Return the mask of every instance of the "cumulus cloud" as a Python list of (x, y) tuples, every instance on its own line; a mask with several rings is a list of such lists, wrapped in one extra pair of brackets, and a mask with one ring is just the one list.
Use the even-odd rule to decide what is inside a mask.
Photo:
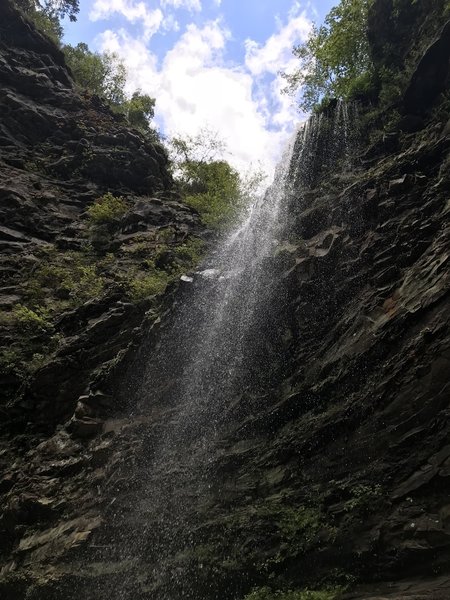
[(159, 8), (150, 10), (144, 1), (135, 2), (132, 0), (95, 0), (89, 16), (91, 20), (95, 21), (109, 18), (115, 13), (122, 15), (128, 21), (132, 23), (138, 22), (142, 25), (143, 31), (143, 37), (147, 42), (164, 24), (164, 16), (162, 12)]
[(205, 125), (214, 130), (226, 141), (231, 152), (230, 162), (244, 172), (250, 164), (260, 163), (271, 174), (287, 134), (298, 118), (289, 98), (280, 95), (281, 82), (277, 73), (290, 60), (291, 46), (307, 35), (310, 25), (303, 13), (292, 18), (263, 44), (247, 41), (245, 65), (230, 64), (227, 60), (227, 45), (232, 37), (227, 27), (219, 20), (206, 22), (201, 26), (189, 24), (170, 50), (160, 60), (149, 48), (145, 39), (134, 39), (125, 29), (104, 32), (98, 39), (100, 49), (117, 52), (123, 59), (129, 72), (129, 92), (137, 88), (157, 98), (156, 112), (159, 125), (168, 134), (195, 134)]
[(292, 105), (292, 101), (290, 97), (281, 93), (285, 83), (281, 76), (280, 71), (288, 72), (296, 68), (297, 59), (292, 55), (292, 46), (306, 40), (311, 30), (312, 24), (298, 2), (294, 2), (289, 12), (289, 17), (286, 23), (278, 22), (278, 30), (267, 39), (262, 45), (248, 38), (245, 43), (246, 54), (245, 59), (245, 65), (255, 80), (254, 86), (263, 95), (271, 98), (271, 106), (267, 109), (270, 113), (269, 120), (271, 125), (285, 131), (296, 117), (296, 111)]
[(306, 39), (311, 29), (311, 23), (304, 12), (296, 17), (292, 17), (285, 26), (280, 26), (279, 31), (271, 35), (265, 43), (261, 45), (251, 39), (247, 39), (245, 43), (246, 52), (245, 63), (251, 73), (256, 76), (266, 73), (276, 74), (281, 68), (285, 69), (287, 65), (293, 61), (292, 50), (293, 46)]

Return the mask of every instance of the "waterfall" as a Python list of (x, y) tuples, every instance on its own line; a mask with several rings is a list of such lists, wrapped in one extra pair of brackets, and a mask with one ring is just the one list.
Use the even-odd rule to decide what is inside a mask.
[[(351, 152), (354, 109), (339, 102), (330, 115), (313, 116), (297, 131), (288, 144), (270, 187), (243, 215), (240, 223), (224, 237), (193, 278), (184, 278), (185, 293), (170, 325), (163, 329), (158, 345), (146, 359), (146, 372), (132, 394), (141, 413), (154, 415), (155, 424), (149, 437), (143, 473), (139, 473), (143, 488), (131, 511), (140, 516), (141, 531), (124, 542), (124, 556), (137, 557), (153, 565), (152, 579), (160, 599), (195, 598), (195, 575), (173, 565), (170, 561), (197, 546), (198, 515), (211, 496), (212, 468), (215, 449), (228, 425), (258, 410), (252, 399), (254, 390), (274, 389), (277, 385), (276, 341), (280, 336), (275, 306), (283, 305), (282, 290), (276, 283), (273, 258), (277, 245), (289, 231), (291, 216), (301, 209), (304, 191), (316, 185), (321, 173), (339, 159), (345, 170)], [(127, 590), (121, 590), (117, 598), (128, 599)]]

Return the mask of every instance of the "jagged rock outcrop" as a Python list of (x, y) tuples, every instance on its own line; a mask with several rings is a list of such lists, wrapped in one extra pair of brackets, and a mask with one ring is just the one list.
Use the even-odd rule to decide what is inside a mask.
[[(8, 1), (0, 6), (0, 154), (2, 179), (0, 189), (0, 247), (2, 254), (0, 265), (0, 304), (2, 308), (3, 350), (2, 358), (4, 423), (21, 428), (28, 421), (49, 431), (73, 413), (78, 396), (83, 393), (94, 371), (126, 347), (149, 305), (132, 303), (126, 293), (126, 284), (134, 277), (145, 276), (145, 260), (150, 260), (164, 245), (180, 243), (199, 226), (196, 215), (176, 199), (164, 147), (128, 127), (123, 116), (113, 113), (97, 96), (83, 97), (76, 93), (62, 53), (53, 43), (35, 29)], [(109, 224), (98, 226), (90, 221), (87, 211), (106, 191), (121, 197), (128, 203), (128, 212)], [(32, 361), (44, 363), (29, 376), (24, 376), (24, 363)], [(18, 305), (34, 310), (34, 314), (13, 312)], [(47, 322), (38, 321), (44, 313)]]
[[(90, 530), (102, 521), (85, 484), (88, 461), (83, 441), (100, 432), (105, 415), (114, 413), (112, 401), (95, 383), (136, 336), (136, 329), (145, 321), (157, 319), (160, 305), (143, 286), (152, 284), (151, 274), (157, 273), (151, 263), (160, 254), (184, 246), (191, 233), (199, 230), (198, 216), (178, 200), (168, 168), (168, 159), (161, 145), (129, 127), (122, 116), (114, 114), (98, 97), (78, 95), (61, 52), (7, 1), (0, 5), (0, 283), (1, 333), (0, 356), (1, 389), (0, 480), (1, 510), (0, 523), (2, 577), (10, 582), (18, 559), (4, 560), (11, 551), (37, 553), (45, 563), (50, 555), (61, 557), (86, 540)], [(105, 223), (97, 223), (89, 217), (88, 208), (107, 192), (125, 203), (125, 212)], [(21, 573), (14, 584), (1, 584), (1, 597), (25, 597)], [(38, 459), (28, 474), (26, 464), (32, 465), (36, 446), (46, 459)], [(78, 503), (80, 510), (78, 517), (66, 517)], [(22, 533), (26, 530), (34, 532), (26, 543)], [(59, 427), (57, 437), (46, 440)], [(22, 538), (21, 550), (16, 543)]]
[[(272, 327), (268, 327), (266, 343), (278, 360), (271, 383), (262, 391), (251, 385), (224, 407), (223, 426), (206, 450), (196, 439), (182, 440), (171, 461), (158, 469), (148, 469), (157, 437), (183, 414), (163, 393), (161, 403), (137, 411), (128, 408), (140, 352), (144, 359), (156, 351), (185, 294), (191, 294), (190, 282), (166, 297), (165, 312), (143, 322), (143, 309), (116, 292), (62, 314), (57, 327), (68, 338), (47, 367), (38, 370), (21, 401), (7, 406), (34, 422), (34, 428), (2, 443), (2, 552), (1, 592), (6, 599), (117, 598), (241, 599), (255, 585), (284, 589), (348, 585), (347, 600), (446, 600), (450, 595), (449, 414), (449, 287), (448, 283), (450, 162), (450, 106), (440, 87), (429, 93), (429, 53), (440, 47), (442, 81), (448, 81), (447, 26), (434, 27), (432, 7), (423, 20), (423, 3), (415, 3), (408, 27), (422, 28), (421, 51), (406, 78), (401, 101), (386, 111), (378, 133), (368, 121), (358, 166), (352, 172), (328, 172), (311, 179), (311, 189), (293, 198), (289, 239), (283, 240), (267, 267), (273, 275)], [(9, 132), (3, 165), (20, 216), (11, 213), (2, 229), (10, 278), (18, 267), (11, 250), (19, 249), (22, 262), (42, 241), (77, 245), (86, 206), (107, 189), (92, 163), (69, 183), (60, 174), (30, 174), (14, 157), (42, 156), (42, 152)], [(46, 68), (64, 73), (61, 84), (52, 78), (48, 95), (68, 95), (77, 108), (65, 108), (64, 125), (87, 121), (91, 130), (82, 136), (105, 162), (118, 159), (116, 192), (134, 200), (114, 240), (126, 245), (129, 235), (174, 223), (180, 239), (196, 225), (195, 217), (177, 202), (165, 199), (170, 180), (160, 177), (161, 200), (135, 199), (152, 180), (135, 178), (128, 145), (116, 155), (109, 136), (133, 135), (104, 108), (88, 108), (93, 100), (74, 97), (59, 54), (48, 50)], [(386, 60), (386, 43), (396, 24), (391, 2), (376, 0), (371, 13), (371, 46), (380, 65)], [(174, 515), (170, 557), (161, 551), (164, 541), (160, 509), (171, 515), (172, 506), (153, 503), (151, 492), (162, 487), (173, 489), (173, 504), (181, 503), (190, 527), (189, 537)], [(192, 455), (204, 466), (207, 477), (185, 483)], [(41, 416), (52, 415), (52, 435), (38, 435)], [(47, 44), (21, 19), (9, 17), (37, 43)], [(149, 382), (169, 389), (177, 367), (168, 364), (164, 381)], [(387, 11), (390, 26), (381, 34), (377, 16)], [(3, 292), (6, 298), (23, 297), (17, 283)], [(100, 138), (92, 119), (113, 131)], [(45, 191), (54, 195), (47, 205), (35, 204)], [(1, 52), (16, 52), (15, 64), (21, 69), (20, 49), (8, 47)], [(118, 252), (120, 268), (129, 268), (131, 260)], [(114, 365), (99, 371), (97, 366), (115, 357)], [(403, 39), (398, 55), (402, 61), (408, 52)], [(54, 429), (74, 413), (71, 424)], [(64, 155), (65, 144), (58, 142), (59, 153)]]

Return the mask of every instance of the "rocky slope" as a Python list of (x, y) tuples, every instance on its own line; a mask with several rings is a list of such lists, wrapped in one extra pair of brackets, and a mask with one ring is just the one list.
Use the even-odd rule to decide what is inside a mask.
[[(96, 97), (81, 97), (75, 92), (61, 52), (14, 11), (10, 2), (4, 2), (1, 8), (0, 100), (1, 196), (0, 218), (1, 270), (0, 305), (2, 309), (3, 348), (1, 366), (5, 376), (3, 409), (6, 421), (30, 421), (50, 430), (73, 412), (78, 395), (83, 392), (94, 370), (124, 347), (149, 304), (138, 307), (132, 301), (150, 281), (154, 258), (164, 262), (163, 253), (180, 244), (199, 226), (196, 215), (176, 200), (164, 148), (127, 127), (123, 117), (114, 114)], [(91, 218), (88, 209), (108, 192), (118, 199), (122, 212), (100, 220)], [(30, 373), (24, 371), (31, 362), (34, 367)]]
[[(3, 437), (2, 521), (2, 598), (82, 598), (241, 599), (255, 586), (277, 589), (329, 589), (327, 599), (344, 586), (347, 600), (444, 600), (450, 597), (449, 412), (449, 304), (448, 285), (450, 164), (449, 25), (443, 22), (444, 2), (413, 3), (375, 0), (370, 17), (370, 37), (376, 65), (390, 69), (401, 94), (383, 110), (363, 107), (360, 161), (352, 172), (321, 173), (318, 166), (308, 188), (292, 198), (290, 232), (266, 267), (271, 273), (274, 298), (270, 323), (261, 333), (274, 360), (263, 390), (251, 384), (225, 406), (222, 426), (207, 449), (193, 436), (182, 439), (165, 465), (151, 466), (156, 440), (183, 417), (183, 408), (167, 392), (151, 407), (136, 406), (140, 394), (133, 381), (143, 378), (142, 364), (163, 351), (166, 330), (192, 289), (188, 284), (167, 294), (159, 309), (132, 303), (112, 272), (135, 265), (125, 249), (138, 232), (148, 233), (150, 253), (155, 247), (155, 229), (171, 226), (171, 244), (196, 229), (195, 216), (167, 195), (171, 185), (161, 156), (158, 173), (149, 157), (159, 150), (129, 131), (106, 110), (74, 94), (60, 55), (14, 14), (8, 16), (16, 31), (1, 51), (8, 61), (0, 68), (19, 70), (0, 99), (18, 98), (19, 111), (45, 113), (51, 125), (37, 140), (11, 123), (17, 109), (2, 113), (2, 168), (16, 209), (7, 211), (4, 272), (9, 277), (5, 305), (26, 301), (27, 262), (37, 263), (41, 243), (82, 251), (77, 245), (89, 232), (85, 208), (109, 188), (102, 178), (102, 160), (115, 162), (114, 192), (130, 199), (131, 208), (113, 232), (114, 262), (106, 276), (104, 296), (56, 316), (55, 328), (65, 336), (48, 363), (34, 371), (18, 395), (10, 397), (3, 408), (15, 438)], [(75, 174), (72, 165), (64, 177), (42, 148), (60, 112), (64, 137), (50, 140), (60, 156), (83, 169)], [(140, 140), (139, 156), (154, 179), (139, 178), (132, 163), (137, 153), (127, 136)], [(169, 363), (159, 380), (146, 380), (146, 385), (169, 389), (177, 367)], [(81, 138), (86, 140), (99, 163), (74, 159)], [(417, 32), (414, 54), (400, 24)], [(197, 477), (187, 479), (193, 461), (206, 467)], [(142, 196), (153, 184), (160, 199), (150, 201)], [(172, 500), (165, 504), (158, 496), (158, 489), (171, 490)], [(41, 158), (44, 172), (30, 172), (29, 163)], [(75, 132), (81, 123), (88, 123), (80, 139)], [(27, 52), (28, 69), (19, 57)]]
[[(21, 471), (30, 460), (28, 452), (65, 423), (75, 438), (93, 435), (102, 428), (101, 416), (114, 411), (111, 399), (101, 395), (95, 382), (132, 340), (142, 322), (155, 320), (163, 308), (159, 293), (197, 260), (200, 243), (190, 234), (200, 231), (198, 216), (178, 200), (168, 168), (167, 154), (160, 144), (129, 128), (122, 117), (111, 112), (98, 97), (81, 96), (76, 92), (61, 52), (7, 1), (0, 5), (0, 251), (0, 326), (1, 422), (0, 426), (1, 500), (0, 532), (3, 576), (17, 561), (6, 559), (26, 530), (47, 528), (62, 519), (66, 528), (64, 489), (67, 482), (71, 501), (76, 504), (87, 492), (75, 481), (84, 479), (84, 460), (66, 453), (63, 459), (51, 460), (50, 471), (40, 460), (33, 475)], [(97, 219), (89, 213), (90, 207), (102, 205), (104, 198), (117, 202), (121, 211)], [(92, 390), (97, 400), (82, 408), (77, 398)], [(74, 547), (82, 540), (74, 526), (69, 524)], [(83, 523), (89, 523), (88, 510), (79, 505)], [(14, 588), (13, 597), (22, 597), (22, 592)], [(8, 583), (0, 595), (8, 595)]]

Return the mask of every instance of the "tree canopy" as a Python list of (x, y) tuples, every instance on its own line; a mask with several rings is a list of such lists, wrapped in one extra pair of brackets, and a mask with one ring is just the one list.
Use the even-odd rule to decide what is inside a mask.
[(67, 16), (72, 21), (76, 21), (76, 16), (79, 11), (79, 0), (35, 0), (43, 12), (49, 16), (61, 19)]
[(47, 16), (58, 20), (67, 17), (72, 21), (76, 21), (79, 10), (79, 0), (15, 0), (17, 5), (26, 12), (38, 10), (42, 11)]
[(216, 132), (203, 127), (197, 135), (172, 138), (169, 143), (174, 167), (174, 175), (187, 204), (196, 209), (200, 214), (204, 223), (213, 228), (220, 229), (225, 228), (232, 224), (243, 207), (251, 201), (258, 191), (264, 176), (260, 171), (251, 171), (243, 176), (223, 158), (227, 153), (226, 145)]
[(367, 19), (369, 0), (342, 0), (328, 14), (323, 25), (319, 27), (314, 26), (306, 42), (294, 47), (293, 54), (300, 60), (297, 69), (291, 73), (281, 73), (287, 83), (285, 92), (295, 95), (300, 91), (300, 108), (309, 112), (324, 98), (347, 98), (358, 88), (369, 84), (372, 70), (367, 35)]
[(115, 110), (124, 114), (131, 125), (146, 134), (151, 133), (150, 121), (154, 116), (155, 99), (137, 90), (128, 98), (125, 91), (127, 72), (124, 64), (116, 54), (106, 52), (102, 53), (92, 52), (85, 43), (80, 43), (75, 46), (67, 45), (63, 47), (67, 63), (71, 70), (75, 81), (78, 87), (107, 100)]
[(130, 98), (123, 103), (121, 109), (127, 118), (130, 124), (134, 127), (145, 133), (150, 131), (150, 120), (154, 117), (155, 99), (145, 94), (143, 94), (139, 91), (135, 91)]
[(85, 43), (80, 43), (75, 46), (65, 45), (64, 50), (66, 61), (72, 72), (76, 83), (80, 88), (85, 89), (104, 98), (114, 105), (119, 105), (125, 102), (125, 97), (126, 69), (123, 63), (116, 54), (107, 52), (101, 53), (92, 52)]

